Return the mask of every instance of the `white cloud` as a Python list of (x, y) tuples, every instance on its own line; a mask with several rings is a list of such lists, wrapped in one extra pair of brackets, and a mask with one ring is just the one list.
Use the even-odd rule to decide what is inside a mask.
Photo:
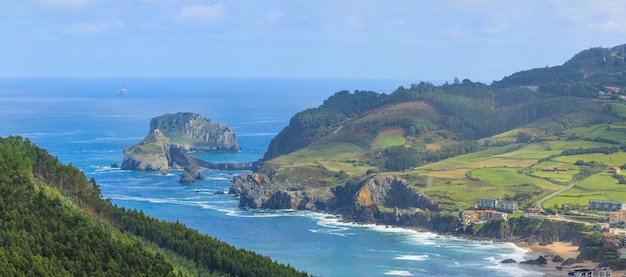
[(112, 29), (123, 28), (125, 25), (125, 21), (118, 19), (113, 19), (111, 20), (102, 21), (86, 22), (80, 22), (72, 24), (70, 27), (65, 29), (65, 33), (76, 34), (89, 34), (100, 33), (112, 30)]
[(215, 4), (213, 5), (189, 6), (184, 6), (175, 18), (177, 22), (202, 22), (215, 21), (220, 20), (226, 17), (226, 6), (219, 4)]
[(284, 15), (284, 14), (281, 10), (273, 9), (272, 9), (267, 12), (266, 17), (268, 23), (275, 23), (279, 22)]
[(89, 0), (42, 0), (40, 3), (40, 8), (41, 8), (49, 10), (64, 10), (77, 11), (82, 9), (87, 5), (88, 1)]
[(601, 32), (608, 33), (616, 33), (624, 34), (626, 31), (626, 6), (623, 1), (615, 0), (581, 1), (569, 1), (555, 0), (551, 2), (555, 15), (569, 23), (570, 26), (574, 27), (579, 31)]

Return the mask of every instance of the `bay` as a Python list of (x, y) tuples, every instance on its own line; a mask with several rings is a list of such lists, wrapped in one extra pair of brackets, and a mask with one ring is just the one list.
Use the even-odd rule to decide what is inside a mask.
[[(392, 93), (399, 85), (410, 86), (409, 80), (324, 79), (151, 78), (93, 78), (77, 79), (39, 78), (34, 79), (0, 79), (0, 136), (19, 135), (46, 149), (64, 163), (70, 163), (82, 170), (88, 178), (95, 178), (105, 198), (111, 198), (116, 205), (138, 210), (161, 219), (180, 222), (225, 242), (262, 254), (318, 276), (418, 276), (427, 274), (441, 276), (535, 276), (543, 274), (535, 268), (516, 264), (500, 264), (501, 260), (509, 258), (521, 260), (527, 251), (509, 243), (467, 240), (406, 229), (345, 223), (330, 215), (301, 211), (253, 210), (238, 207), (238, 199), (216, 192), (227, 191), (233, 176), (247, 172), (211, 170), (202, 172), (208, 178), (191, 185), (179, 185), (177, 170), (165, 176), (155, 173), (124, 171), (110, 166), (122, 163), (123, 149), (142, 140), (148, 133), (150, 118), (167, 113), (196, 112), (214, 121), (229, 125), (235, 132), (243, 151), (238, 153), (198, 153), (202, 158), (214, 162), (246, 162), (260, 159), (274, 136), (287, 125), (294, 114), (305, 109), (319, 106), (332, 94), (341, 90), (372, 90), (381, 93)], [(127, 89), (127, 95), (119, 95), (115, 92), (122, 87)]]

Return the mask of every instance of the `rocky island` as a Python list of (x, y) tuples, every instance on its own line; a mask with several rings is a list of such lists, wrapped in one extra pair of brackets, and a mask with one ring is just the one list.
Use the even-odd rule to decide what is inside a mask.
[[(239, 147), (235, 134), (228, 126), (211, 121), (198, 114), (181, 112), (174, 114), (167, 114), (153, 118), (150, 123), (150, 131), (147, 137), (139, 143), (125, 149), (123, 161), (121, 168), (126, 170), (149, 171), (157, 171), (166, 172), (171, 169), (185, 169), (186, 175), (180, 181), (190, 182), (194, 179), (201, 179), (202, 175), (196, 172), (198, 168), (211, 169), (252, 169), (256, 166), (256, 162), (236, 164), (216, 164), (190, 156), (188, 151), (238, 151)], [(195, 178), (188, 177), (195, 176)]]

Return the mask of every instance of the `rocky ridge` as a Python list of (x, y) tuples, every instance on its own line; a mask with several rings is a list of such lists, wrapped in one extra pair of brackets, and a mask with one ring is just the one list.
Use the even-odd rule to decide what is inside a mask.
[(451, 215), (439, 213), (439, 208), (432, 200), (411, 188), (408, 182), (398, 177), (385, 174), (376, 174), (332, 188), (330, 197), (314, 197), (299, 184), (287, 182), (274, 182), (266, 175), (259, 173), (252, 173), (235, 177), (229, 192), (240, 199), (240, 206), (255, 208), (284, 209), (295, 209), (326, 212), (330, 214), (341, 215), (344, 220), (365, 224), (380, 224), (410, 227), (418, 227), (444, 233), (472, 233), (462, 225), (457, 215)]
[(188, 151), (239, 151), (238, 142), (234, 133), (229, 127), (223, 124), (214, 122), (196, 113), (180, 112), (175, 114), (166, 114), (151, 119), (150, 124), (150, 132), (154, 132), (154, 130), (159, 130), (173, 142)]
[[(186, 168), (195, 169), (252, 170), (256, 168), (256, 162), (244, 163), (230, 163), (216, 164), (193, 157), (187, 153), (191, 150), (202, 151), (234, 151), (239, 150), (235, 135), (230, 128), (222, 124), (211, 122), (198, 114), (188, 113), (179, 113), (160, 116), (152, 119), (150, 124), (152, 128), (147, 137), (137, 144), (124, 149), (124, 156), (121, 169), (143, 171), (160, 171), (165, 172), (171, 169), (181, 169)], [(192, 180), (186, 177), (187, 181)], [(160, 129), (164, 127), (166, 131)]]

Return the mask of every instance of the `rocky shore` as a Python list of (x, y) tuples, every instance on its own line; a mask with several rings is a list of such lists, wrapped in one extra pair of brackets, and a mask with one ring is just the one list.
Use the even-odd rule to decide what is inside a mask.
[(385, 174), (377, 174), (369, 176), (360, 180), (350, 181), (343, 185), (329, 189), (330, 193), (322, 195), (314, 195), (304, 188), (303, 184), (290, 182), (271, 181), (268, 176), (258, 173), (252, 173), (235, 177), (229, 192), (240, 199), (239, 205), (252, 208), (287, 209), (297, 209), (323, 212), (336, 215), (341, 215), (344, 220), (364, 224), (373, 224), (392, 225), (402, 227), (420, 228), (441, 233), (449, 233), (472, 234), (472, 230), (462, 224), (457, 214), (442, 213), (437, 205), (431, 199), (411, 188), (409, 183), (398, 177)]

